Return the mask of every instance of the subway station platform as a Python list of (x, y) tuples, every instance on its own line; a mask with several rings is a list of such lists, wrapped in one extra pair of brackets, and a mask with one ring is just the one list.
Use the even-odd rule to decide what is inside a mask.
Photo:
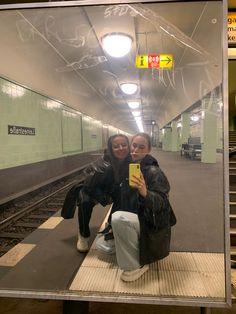
[[(216, 301), (223, 302), (225, 297), (223, 239), (222, 212), (216, 209), (219, 198), (215, 199), (211, 196), (221, 189), (220, 182), (214, 179), (223, 173), (219, 163), (212, 165), (202, 165), (199, 160), (187, 160), (176, 154), (154, 150), (154, 154), (158, 159), (161, 167), (168, 176), (171, 186), (171, 201), (177, 217), (177, 225), (173, 228), (171, 254), (165, 259), (157, 263), (153, 263), (147, 273), (136, 282), (132, 283), (124, 283), (119, 279), (120, 271), (116, 264), (115, 255), (106, 256), (97, 251), (93, 243), (98, 231), (108, 212), (109, 207), (96, 206), (92, 217), (91, 226), (92, 235), (90, 240), (91, 248), (87, 255), (78, 252), (76, 246), (78, 229), (77, 214), (73, 219), (65, 220), (60, 217), (60, 210), (26, 239), (0, 258), (0, 294), (6, 291), (12, 292), (12, 297), (48, 299), (63, 299), (60, 294), (64, 294), (64, 299), (69, 300), (75, 296), (82, 300), (93, 300), (91, 307), (100, 306), (98, 301), (108, 301), (110, 305), (115, 303), (119, 297), (132, 298), (136, 304), (144, 297), (147, 303), (153, 303), (152, 299), (165, 298), (178, 298), (196, 300), (200, 298), (207, 301), (212, 298)], [(194, 190), (190, 196), (197, 198), (210, 182), (212, 182), (207, 198), (202, 198), (190, 205), (188, 198), (190, 191)], [(53, 303), (59, 312), (62, 301), (44, 301), (49, 304)], [(8, 297), (0, 298), (0, 302), (8, 301)], [(203, 210), (203, 202), (207, 207), (208, 211)], [(190, 214), (186, 210), (191, 205)], [(126, 304), (131, 309), (134, 304)], [(181, 177), (177, 176), (177, 172), (182, 173)], [(191, 180), (191, 188), (187, 183)], [(217, 216), (217, 221), (211, 218)], [(192, 217), (195, 211), (196, 216)], [(204, 181), (199, 179), (204, 177)], [(11, 299), (14, 303), (16, 299)], [(104, 306), (109, 308), (109, 304)]]

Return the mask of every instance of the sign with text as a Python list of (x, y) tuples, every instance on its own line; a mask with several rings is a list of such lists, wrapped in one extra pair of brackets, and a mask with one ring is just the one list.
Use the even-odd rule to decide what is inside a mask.
[(22, 126), (8, 125), (8, 134), (13, 135), (35, 135), (35, 128), (24, 127)]
[(173, 56), (170, 54), (148, 54), (146, 55), (137, 55), (136, 58), (136, 67), (139, 68), (172, 68), (173, 64)]
[(233, 44), (236, 45), (236, 12), (228, 12), (228, 44), (231, 45)]

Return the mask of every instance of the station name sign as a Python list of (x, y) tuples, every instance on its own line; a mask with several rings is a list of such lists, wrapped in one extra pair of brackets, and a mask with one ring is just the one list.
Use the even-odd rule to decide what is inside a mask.
[(8, 125), (8, 134), (13, 135), (29, 135), (34, 136), (35, 134), (35, 128), (24, 127), (22, 126)]
[(234, 44), (235, 46), (236, 44), (236, 12), (228, 12), (228, 42), (229, 46)]
[(172, 68), (173, 64), (173, 56), (170, 54), (148, 54), (146, 55), (137, 55), (136, 58), (136, 67), (139, 68)]

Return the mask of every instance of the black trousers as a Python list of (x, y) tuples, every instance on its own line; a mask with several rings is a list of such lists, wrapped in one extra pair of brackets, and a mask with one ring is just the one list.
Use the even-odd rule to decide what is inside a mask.
[(84, 190), (85, 189), (81, 189), (80, 193), (79, 191), (78, 206), (78, 215), (79, 229), (81, 236), (85, 237), (89, 237), (90, 235), (90, 230), (89, 225), (93, 209), (97, 202), (90, 197)]

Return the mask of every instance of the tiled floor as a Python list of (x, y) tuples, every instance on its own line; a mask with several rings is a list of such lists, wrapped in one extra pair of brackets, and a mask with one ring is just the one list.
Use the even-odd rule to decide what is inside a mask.
[(134, 282), (126, 283), (120, 280), (120, 276), (121, 270), (117, 267), (115, 255), (103, 254), (96, 249), (95, 240), (90, 250), (78, 271), (69, 289), (75, 291), (105, 295), (109, 294), (115, 297), (120, 296), (134, 296), (139, 298), (148, 296), (155, 297), (175, 297), (196, 298), (199, 302), (199, 298), (212, 298), (219, 301), (224, 301), (225, 294), (224, 287), (225, 280), (224, 275), (224, 254), (216, 253), (171, 252), (169, 256), (158, 262), (151, 264), (149, 270), (141, 278)]

